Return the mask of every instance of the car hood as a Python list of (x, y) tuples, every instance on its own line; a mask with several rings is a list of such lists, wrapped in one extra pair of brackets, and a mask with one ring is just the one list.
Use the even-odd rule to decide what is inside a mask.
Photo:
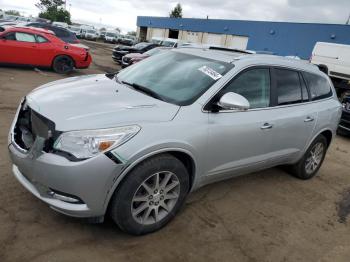
[(115, 79), (111, 79), (103, 75), (92, 75), (90, 76), (74, 77), (49, 83), (38, 88), (32, 91), (26, 98), (27, 103), (33, 110), (54, 122), (58, 131), (105, 128), (113, 127), (132, 124), (138, 124), (144, 122), (162, 122), (172, 120), (175, 116), (179, 109), (179, 106), (164, 102), (134, 90), (130, 87), (117, 83)]

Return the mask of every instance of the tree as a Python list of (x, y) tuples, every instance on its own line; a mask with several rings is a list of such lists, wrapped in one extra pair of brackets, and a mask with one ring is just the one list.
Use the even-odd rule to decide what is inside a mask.
[(52, 21), (63, 22), (67, 22), (65, 23), (71, 24), (71, 16), (69, 12), (64, 8), (65, 2), (64, 0), (41, 0), (35, 5), (42, 11), (38, 14), (40, 18), (48, 19)]
[(183, 14), (182, 13), (182, 8), (180, 3), (178, 3), (170, 13), (169, 16), (172, 18), (182, 18)]
[(5, 14), (8, 15), (20, 16), (20, 15), (19, 11), (15, 10), (9, 10), (5, 11)]
[(117, 27), (118, 28), (113, 29), (117, 32), (120, 33), (121, 31), (121, 29)]

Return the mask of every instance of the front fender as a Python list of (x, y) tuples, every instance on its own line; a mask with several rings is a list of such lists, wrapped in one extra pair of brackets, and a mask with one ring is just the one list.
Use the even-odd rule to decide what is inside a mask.
[(193, 177), (193, 184), (192, 189), (195, 189), (198, 181), (198, 177), (197, 174), (202, 171), (197, 169), (198, 165), (197, 166), (197, 161), (194, 155), (194, 149), (187, 144), (170, 142), (159, 145), (153, 145), (143, 149), (137, 152), (128, 159), (126, 160), (123, 159), (125, 165), (125, 169), (116, 178), (111, 186), (108, 191), (105, 199), (104, 206), (105, 211), (106, 211), (109, 203), (116, 189), (123, 180), (129, 173), (133, 168), (143, 161), (151, 157), (162, 153), (171, 152), (179, 152), (184, 153), (191, 157), (195, 166), (194, 170), (195, 170)]

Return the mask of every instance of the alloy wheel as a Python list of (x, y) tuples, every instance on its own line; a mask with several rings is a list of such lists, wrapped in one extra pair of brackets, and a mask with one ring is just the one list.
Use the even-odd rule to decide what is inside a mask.
[(137, 223), (144, 225), (150, 225), (158, 222), (167, 216), (171, 212), (175, 205), (179, 197), (180, 193), (180, 183), (178, 177), (173, 173), (168, 171), (164, 171), (153, 174), (143, 181), (136, 191), (133, 197), (131, 204), (131, 212), (133, 217)]
[(325, 149), (324, 144), (320, 142), (318, 142), (313, 146), (308, 155), (305, 162), (305, 169), (307, 174), (312, 174), (319, 166), (323, 158), (324, 153)]

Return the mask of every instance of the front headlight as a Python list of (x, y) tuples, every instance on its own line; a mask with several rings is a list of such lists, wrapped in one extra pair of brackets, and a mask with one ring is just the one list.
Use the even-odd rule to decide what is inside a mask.
[(99, 153), (112, 149), (124, 143), (130, 139), (139, 132), (141, 128), (136, 125), (132, 126), (128, 126), (115, 128), (92, 130), (72, 131), (61, 134), (54, 144), (54, 149), (62, 151), (67, 152), (71, 154), (80, 159), (84, 159), (93, 157)]

